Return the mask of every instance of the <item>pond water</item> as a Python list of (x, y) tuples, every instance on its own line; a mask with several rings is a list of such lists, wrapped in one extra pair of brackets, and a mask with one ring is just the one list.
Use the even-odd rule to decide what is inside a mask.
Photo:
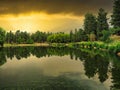
[(106, 52), (94, 50), (78, 50), (67, 48), (68, 47), (63, 48), (43, 47), (10, 47), (8, 48), (1, 48), (0, 51), (0, 90), (120, 90), (120, 58), (116, 56), (113, 54)]

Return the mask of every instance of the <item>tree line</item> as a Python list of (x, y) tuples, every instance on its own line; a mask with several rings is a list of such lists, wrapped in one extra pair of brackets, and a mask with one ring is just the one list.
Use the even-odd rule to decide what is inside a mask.
[(48, 35), (52, 34), (51, 33), (47, 33), (38, 31), (34, 33), (31, 34), (25, 31), (24, 32), (19, 30), (18, 30), (14, 33), (11, 31), (6, 33), (5, 42), (8, 43), (13, 44), (11, 43), (24, 44), (28, 44), (37, 43), (46, 42)]
[(89, 13), (85, 14), (84, 24), (83, 29), (76, 29), (72, 31), (71, 30), (68, 34), (63, 32), (53, 33), (49, 33), (37, 31), (37, 32), (31, 34), (25, 31), (25, 32), (18, 30), (14, 33), (12, 31), (8, 32), (5, 35), (5, 29), (4, 31), (1, 27), (0, 30), (0, 45), (3, 46), (4, 42), (12, 44), (13, 43), (21, 44), (26, 44), (46, 42), (53, 43), (65, 43), (72, 42), (89, 41), (110, 41), (110, 38), (109, 38), (111, 34), (115, 34), (120, 35), (120, 1), (118, 0), (114, 0), (113, 11), (113, 13), (111, 17), (111, 25), (114, 27), (111, 29), (109, 24), (108, 22), (107, 13), (104, 9), (100, 8), (98, 12), (97, 16), (91, 13)]

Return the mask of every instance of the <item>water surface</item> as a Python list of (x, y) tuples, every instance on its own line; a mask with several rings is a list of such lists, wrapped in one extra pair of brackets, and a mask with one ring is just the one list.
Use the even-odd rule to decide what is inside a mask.
[(119, 90), (120, 88), (120, 64), (119, 57), (116, 56), (107, 52), (102, 52), (95, 50), (78, 50), (67, 48), (62, 48), (42, 47), (11, 47), (9, 48), (1, 48), (0, 51), (0, 90), (111, 90), (109, 89), (115, 90)]

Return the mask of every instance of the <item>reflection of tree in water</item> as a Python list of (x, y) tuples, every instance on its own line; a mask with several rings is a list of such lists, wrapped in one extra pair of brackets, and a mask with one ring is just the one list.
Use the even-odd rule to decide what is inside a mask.
[(44, 57), (47, 56), (47, 47), (33, 47), (32, 52), (31, 50), (31, 54), (37, 57), (38, 58)]
[(8, 47), (10, 48), (4, 48), (4, 50), (6, 54), (6, 56), (10, 58), (12, 61), (12, 57), (13, 58), (15, 54), (14, 49), (13, 47)]
[(58, 56), (62, 56), (70, 54), (69, 53), (69, 49), (67, 48), (60, 48), (46, 47), (8, 47), (4, 49), (5, 53), (7, 57), (8, 58), (13, 59), (11, 58), (15, 57), (19, 60), (23, 58), (28, 58), (32, 53), (32, 55), (37, 57), (38, 58), (49, 56), (55, 55)]
[[(111, 71), (112, 75), (112, 81), (113, 85), (110, 87), (114, 89), (111, 90), (119, 90), (120, 88), (120, 61), (119, 61), (120, 59), (120, 58), (119, 58), (114, 55), (109, 54), (105, 54), (105, 55), (101, 53), (102, 54), (98, 53), (100, 54), (95, 54), (95, 52), (92, 56), (92, 53), (82, 52), (84, 53), (80, 55), (80, 59), (81, 57), (84, 61), (85, 73), (89, 78), (94, 77), (95, 74), (98, 74), (99, 75), (98, 79), (99, 77), (100, 82), (102, 82), (102, 83), (108, 79), (108, 75), (107, 74), (109, 70), (108, 69), (109, 64), (112, 59), (113, 63), (113, 67)], [(83, 55), (84, 54), (86, 55)]]
[[(106, 80), (108, 77), (107, 73), (108, 71), (109, 62), (106, 57), (103, 56), (99, 54), (94, 54), (90, 53), (92, 54), (85, 52), (84, 51), (82, 55), (80, 55), (80, 59), (81, 57), (84, 61), (85, 73), (89, 78), (94, 77), (97, 73), (99, 76), (100, 83), (101, 82), (107, 81)], [(83, 55), (84, 54), (86, 55)]]
[(0, 66), (6, 63), (6, 59), (3, 48), (0, 48)]
[(104, 57), (100, 55), (97, 55), (95, 56), (97, 61), (97, 65), (99, 77), (100, 82), (102, 82), (106, 81), (106, 80), (108, 77), (107, 73), (108, 71), (109, 62), (106, 57)]
[(97, 70), (97, 66), (96, 59), (92, 56), (88, 54), (87, 56), (86, 54), (86, 57), (84, 61), (85, 73), (89, 78), (94, 77), (95, 73), (96, 75)]
[(57, 47), (51, 48), (53, 47), (49, 47), (47, 50), (48, 55), (52, 56), (53, 55), (60, 56), (69, 55), (69, 53), (70, 49), (66, 47), (65, 49), (65, 47), (61, 48)]
[(30, 56), (30, 54), (31, 48), (29, 47), (19, 47), (21, 48), (16, 48), (15, 50), (16, 54), (15, 55), (18, 60), (22, 58), (26, 58)]
[(26, 58), (30, 56), (30, 53), (32, 49), (32, 47), (6, 47), (8, 48), (4, 48), (5, 53), (7, 57), (8, 58), (13, 59), (11, 58), (15, 57), (19, 60), (23, 58)]
[[(66, 48), (48, 47), (6, 47), (8, 48), (0, 49), (0, 65), (2, 65), (6, 62), (6, 57), (8, 58), (10, 58), (11, 59), (15, 57), (19, 60), (23, 58), (27, 58), (31, 55), (35, 56), (39, 58), (49, 56), (47, 57), (54, 55), (59, 56), (70, 55), (71, 59), (73, 59), (75, 58), (77, 61), (78, 59), (84, 62), (85, 72), (85, 73), (89, 78), (93, 77), (97, 74), (98, 74), (100, 82), (105, 82), (108, 77), (107, 72), (108, 74), (108, 68), (110, 60), (114, 59), (113, 60), (113, 62), (116, 61), (118, 61), (118, 57), (117, 59), (116, 56), (107, 54), (105, 53), (98, 52), (96, 53), (91, 53), (91, 50), (90, 53), (78, 50), (72, 49), (65, 47)], [(120, 70), (120, 65), (117, 65), (117, 67), (115, 62), (114, 64), (114, 68), (112, 70), (112, 74), (113, 84), (115, 84), (111, 87), (115, 87), (120, 88), (119, 85), (120, 87), (120, 72), (119, 74)], [(5, 58), (5, 54), (6, 56)]]
[(113, 85), (111, 86), (112, 90), (120, 90), (120, 64), (119, 66), (117, 65), (113, 65), (112, 72), (112, 81)]

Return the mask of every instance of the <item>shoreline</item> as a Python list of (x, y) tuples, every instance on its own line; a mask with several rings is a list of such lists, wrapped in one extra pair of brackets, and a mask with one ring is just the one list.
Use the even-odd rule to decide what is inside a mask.
[(49, 46), (49, 44), (47, 43), (36, 43), (32, 44), (4, 44), (4, 47), (18, 47), (31, 46)]
[(43, 46), (48, 47), (46, 46), (58, 47), (62, 47), (70, 45), (67, 43), (39, 43), (27, 44), (9, 44), (5, 43), (3, 47), (19, 47), (32, 46)]
[(52, 44), (46, 43), (40, 43), (26, 44), (9, 44), (5, 43), (4, 46), (5, 47), (18, 47), (33, 46), (42, 46), (46, 47), (50, 46), (55, 47), (65, 47), (65, 46), (76, 49), (94, 49), (95, 50), (96, 49), (104, 51), (109, 51), (107, 52), (113, 53), (119, 56), (120, 56), (120, 44), (119, 43), (115, 44), (116, 43), (112, 44), (114, 43), (107, 44), (102, 42), (80, 42), (76, 43), (50, 43)]

